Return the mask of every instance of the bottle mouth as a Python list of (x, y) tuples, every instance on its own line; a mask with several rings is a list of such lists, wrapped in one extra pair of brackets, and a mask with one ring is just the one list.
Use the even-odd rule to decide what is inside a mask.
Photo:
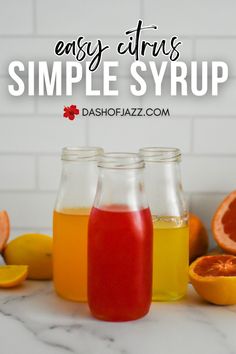
[(145, 162), (177, 162), (181, 160), (181, 153), (180, 149), (171, 147), (144, 147), (146, 148), (141, 148), (139, 151), (140, 156), (144, 159)]
[(139, 154), (135, 153), (126, 153), (112, 152), (110, 153), (106, 153), (102, 154), (99, 158), (98, 165), (98, 167), (110, 169), (137, 169), (144, 168), (144, 160)]
[(86, 146), (84, 147), (65, 147), (62, 149), (62, 153), (61, 158), (63, 161), (74, 161), (83, 160), (87, 161), (88, 160), (90, 161), (97, 160), (99, 156), (103, 154), (103, 149), (99, 147), (94, 147)]

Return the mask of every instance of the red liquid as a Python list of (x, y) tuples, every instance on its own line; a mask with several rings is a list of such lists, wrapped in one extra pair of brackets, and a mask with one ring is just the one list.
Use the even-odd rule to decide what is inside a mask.
[(130, 211), (118, 209), (114, 205), (104, 210), (93, 208), (90, 215), (88, 237), (88, 300), (90, 309), (93, 315), (101, 320), (114, 321), (124, 321), (133, 320), (142, 317), (148, 313), (151, 301), (152, 287), (152, 222), (149, 208), (144, 209), (137, 211)]

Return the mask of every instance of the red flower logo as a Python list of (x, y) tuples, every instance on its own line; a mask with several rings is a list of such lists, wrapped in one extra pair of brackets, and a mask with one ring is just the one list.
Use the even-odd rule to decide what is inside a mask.
[(79, 113), (79, 109), (75, 106), (77, 105), (73, 105), (66, 107), (65, 105), (64, 109), (64, 113), (63, 115), (64, 117), (70, 119), (68, 120), (73, 120), (75, 119), (75, 115), (78, 115)]

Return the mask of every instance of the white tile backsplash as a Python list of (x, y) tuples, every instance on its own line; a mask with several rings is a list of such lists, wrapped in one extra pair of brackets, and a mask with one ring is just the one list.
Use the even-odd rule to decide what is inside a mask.
[(197, 192), (201, 193), (206, 192), (216, 193), (223, 192), (221, 193), (229, 192), (236, 188), (236, 157), (225, 157), (215, 156), (209, 157), (201, 155), (202, 156), (196, 156), (183, 156), (183, 177), (184, 189), (189, 192)]
[[(236, 10), (236, 4), (234, 0), (228, 0), (224, 3), (220, 0), (200, 0), (196, 1), (182, 0), (177, 1), (173, 0), (144, 0), (144, 14), (145, 24), (157, 24), (159, 28), (158, 34), (167, 34), (193, 36), (223, 36), (230, 35), (228, 36), (236, 35), (236, 28), (234, 24), (234, 14)], [(156, 32), (152, 32), (154, 36)]]
[(89, 144), (93, 145), (104, 146), (105, 149), (112, 151), (118, 150), (123, 151), (132, 151), (136, 152), (141, 146), (178, 146), (185, 152), (190, 152), (191, 146), (190, 136), (191, 124), (191, 119), (159, 118), (121, 118), (104, 118), (100, 119), (98, 118), (90, 119), (89, 124)]
[(17, 114), (15, 115), (22, 114), (30, 114), (34, 113), (35, 109), (35, 97), (28, 97), (25, 95), (14, 97), (16, 96), (11, 96), (8, 90), (8, 85), (14, 84), (14, 82), (9, 78), (1, 78), (0, 76), (0, 115), (4, 115)]
[(215, 119), (213, 118), (199, 118), (194, 120), (194, 153), (214, 154), (217, 156), (222, 154), (236, 155), (236, 141), (235, 137), (236, 127), (236, 116), (231, 118), (227, 118), (223, 116), (220, 118)]
[(74, 0), (65, 1), (63, 0), (37, 0), (37, 34), (58, 34), (62, 35), (66, 34), (85, 35), (119, 35), (128, 29), (135, 27), (137, 21), (140, 15), (140, 1), (134, 0), (122, 0), (118, 1), (100, 0), (99, 4), (91, 0), (82, 1)]
[(37, 170), (38, 176), (39, 190), (42, 191), (57, 191), (57, 190), (59, 186), (61, 170), (61, 162), (59, 154), (54, 156), (42, 156), (39, 158), (38, 165), (38, 172)]
[(196, 39), (196, 48), (195, 59), (199, 61), (206, 60), (211, 61), (213, 57), (215, 61), (224, 61), (228, 64), (229, 68), (229, 77), (236, 76), (236, 52), (234, 49), (236, 46), (236, 38), (222, 38), (224, 39), (218, 38), (212, 39), (206, 38)]
[(0, 35), (27, 35), (33, 33), (33, 18), (32, 14), (33, 10), (33, 0), (23, 0), (19, 1), (13, 0), (6, 0), (8, 1), (1, 0), (0, 7)]
[[(98, 3), (91, 0), (49, 0), (9, 0), (0, 2), (0, 200), (0, 209), (4, 208), (9, 211), (13, 230), (12, 236), (28, 231), (51, 231), (52, 213), (56, 192), (60, 177), (60, 149), (66, 145), (102, 145), (106, 150), (135, 151), (141, 146), (156, 145), (180, 147), (183, 152), (183, 180), (190, 204), (191, 210), (199, 215), (209, 229), (212, 216), (218, 204), (227, 192), (235, 188), (236, 174), (236, 106), (235, 102), (236, 82), (236, 56), (235, 52), (236, 34), (235, 18), (236, 4), (234, 0), (223, 2), (219, 0), (195, 1), (181, 0), (177, 2), (173, 0), (134, 0), (117, 2), (106, 0), (102, 0)], [(153, 80), (149, 77), (148, 92), (145, 97), (139, 98), (130, 95), (129, 88), (131, 82), (129, 67), (133, 59), (127, 55), (120, 57), (119, 78), (120, 98), (86, 97), (84, 93), (84, 82), (78, 85), (72, 97), (13, 97), (8, 94), (7, 86), (10, 82), (7, 71), (9, 63), (13, 60), (46, 60), (50, 63), (54, 60), (73, 60), (72, 56), (59, 58), (54, 55), (53, 50), (55, 44), (60, 38), (69, 41), (83, 35), (89, 40), (94, 41), (99, 37), (112, 48), (104, 54), (104, 60), (115, 60), (117, 43), (125, 38), (123, 31), (135, 27), (139, 18), (143, 19), (145, 25), (154, 24), (158, 25), (158, 31), (146, 31), (145, 36), (150, 42), (164, 38), (168, 41), (172, 35), (177, 35), (183, 43), (180, 49), (180, 59), (188, 63), (192, 60), (225, 60), (229, 66), (230, 79), (223, 85), (218, 97), (180, 97), (169, 97), (168, 70), (162, 97), (155, 97), (153, 93)], [(152, 107), (169, 108), (172, 118), (80, 118), (72, 122), (63, 118), (63, 107), (74, 103), (81, 107)], [(101, 86), (102, 66), (96, 73), (95, 85)], [(157, 60), (157, 64), (164, 59), (161, 55)], [(146, 61), (151, 58), (147, 54)]]
[(36, 186), (36, 176), (35, 159), (33, 156), (15, 155), (0, 155), (0, 190), (34, 190)]
[(12, 228), (51, 228), (52, 222), (52, 215), (56, 197), (56, 193), (36, 193), (38, 192), (30, 193), (23, 192), (19, 193), (14, 192), (4, 193), (0, 192), (0, 210), (5, 208), (8, 212), (11, 220)]
[(211, 229), (211, 222), (215, 212), (219, 204), (225, 198), (226, 194), (227, 193), (219, 194), (221, 193), (207, 194), (201, 194), (201, 193), (197, 195), (192, 195), (190, 205), (190, 210), (194, 213), (198, 215), (202, 220), (208, 229)]
[(46, 152), (53, 152), (57, 153), (63, 146), (78, 145), (86, 145), (86, 121), (84, 120), (70, 121), (62, 117), (62, 114), (60, 118), (56, 117), (51, 118), (37, 117), (30, 116), (26, 118), (22, 117), (16, 117), (0, 118), (0, 151), (7, 152), (41, 153)]

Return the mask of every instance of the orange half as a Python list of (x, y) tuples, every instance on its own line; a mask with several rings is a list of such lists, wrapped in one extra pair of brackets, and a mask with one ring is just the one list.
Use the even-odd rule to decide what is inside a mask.
[(218, 245), (226, 252), (236, 255), (236, 191), (233, 191), (225, 198), (219, 206), (213, 218), (212, 223), (212, 230), (214, 238)]
[(9, 238), (10, 230), (10, 223), (8, 213), (4, 210), (2, 211), (0, 211), (0, 252), (3, 250)]
[(214, 304), (221, 305), (229, 305), (236, 304), (236, 257), (232, 255), (212, 255), (210, 256), (204, 256), (199, 258), (192, 263), (189, 269), (189, 275), (193, 286), (199, 295), (204, 299)]

